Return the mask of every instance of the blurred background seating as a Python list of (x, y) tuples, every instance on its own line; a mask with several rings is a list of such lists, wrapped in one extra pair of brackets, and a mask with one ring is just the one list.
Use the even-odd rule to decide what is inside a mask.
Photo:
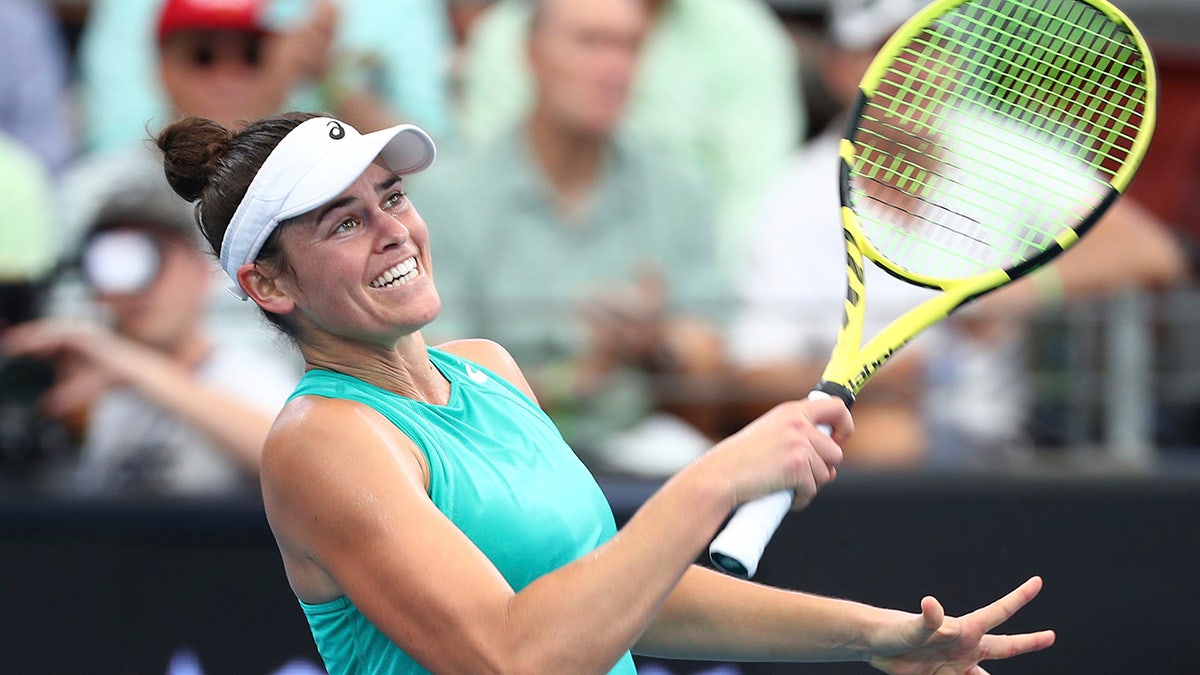
[[(1081, 458), (1085, 467), (1100, 459), (1152, 468), (1163, 458), (1187, 460), (1200, 455), (1200, 425), (1194, 421), (1200, 411), (1200, 361), (1194, 347), (1198, 335), (1194, 282), (1189, 279), (1165, 291), (1122, 293), (1114, 297), (1096, 298), (1045, 310), (1034, 317), (1026, 350), (1033, 409), (1028, 431), (1036, 461), (1058, 462)], [(1118, 3), (1142, 28), (1157, 52), (1162, 89), (1158, 135), (1130, 194), (1169, 227), (1195, 270), (1200, 222), (1190, 203), (1200, 187), (1200, 73), (1200, 6), (1186, 0), (1127, 0)], [(796, 119), (805, 121), (796, 141), (813, 137), (838, 114), (839, 104), (823, 85), (818, 69), (827, 0), (752, 0), (772, 11), (795, 49), (788, 70), (795, 80)], [(440, 0), (432, 4), (446, 13), (428, 22), (437, 55), (427, 59), (438, 66), (448, 112), (441, 121), (396, 107), (392, 112), (400, 118), (444, 129), (439, 139), (447, 150), (459, 147), (464, 136), (456, 128), (464, 116), (453, 64), (468, 62), (473, 31), (484, 24), (495, 2), (487, 0)], [(57, 41), (47, 43), (63, 57), (72, 127), (64, 136), (73, 143), (67, 167), (74, 167), (90, 148), (85, 141), (89, 114), (85, 62), (100, 57), (87, 53), (106, 0), (56, 0), (31, 3), (46, 16), (57, 19)], [(270, 0), (282, 3), (271, 10), (274, 17), (304, 16), (302, 3)], [(576, 311), (531, 298), (525, 310), (549, 313)], [(241, 317), (222, 320), (220, 313), (239, 309), (225, 302), (214, 320), (221, 330), (239, 324)], [(734, 309), (732, 294), (725, 300), (718, 299), (709, 314), (728, 316)], [(131, 41), (152, 40), (132, 24), (123, 27)], [(43, 160), (53, 176), (60, 167), (51, 154)], [(43, 89), (52, 94), (59, 85), (49, 76)], [(86, 216), (64, 213), (58, 217), (77, 223)], [(131, 70), (127, 77), (134, 78), (143, 70)], [(71, 225), (58, 234), (72, 235)]]

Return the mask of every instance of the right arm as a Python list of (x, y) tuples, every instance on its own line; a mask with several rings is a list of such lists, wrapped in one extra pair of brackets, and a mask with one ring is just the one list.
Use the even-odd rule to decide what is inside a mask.
[[(796, 489), (801, 504), (831, 479), (842, 452), (835, 441), (849, 435), (851, 419), (839, 401), (793, 402), (781, 406), (715, 448), (666, 483), (611, 540), (592, 554), (540, 578), (518, 593), (513, 591), (478, 549), (434, 505), (426, 493), (426, 471), (418, 449), (379, 415), (357, 404), (330, 399), (297, 399), (285, 412), (268, 441), (263, 470), (264, 500), (300, 599), (315, 602), (343, 592), (385, 634), (426, 667), (437, 672), (605, 672), (638, 639), (734, 506), (782, 488)], [(330, 580), (321, 597), (306, 596), (318, 576)], [(819, 422), (834, 425), (833, 439), (816, 429)]]

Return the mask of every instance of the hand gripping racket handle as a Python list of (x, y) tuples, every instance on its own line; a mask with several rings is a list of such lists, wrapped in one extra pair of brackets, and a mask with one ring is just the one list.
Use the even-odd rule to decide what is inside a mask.
[[(766, 546), (790, 509), (794, 498), (794, 491), (782, 490), (741, 505), (729, 520), (722, 531), (711, 542), (709, 550), (710, 559), (714, 566), (736, 577), (748, 579), (755, 575)], [(808, 399), (823, 399), (831, 396), (823, 391), (815, 390), (809, 394)], [(827, 434), (832, 433), (829, 425), (818, 425), (818, 429)]]

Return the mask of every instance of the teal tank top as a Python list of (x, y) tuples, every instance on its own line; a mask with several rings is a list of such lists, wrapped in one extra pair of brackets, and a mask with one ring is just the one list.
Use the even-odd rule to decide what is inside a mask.
[[(427, 459), (430, 473), (429, 495), (436, 506), (488, 557), (516, 592), (541, 576), (584, 556), (616, 534), (613, 513), (597, 483), (567, 444), (551, 421), (531, 399), (495, 373), (447, 352), (429, 348), (433, 363), (451, 384), (450, 398), (444, 407), (406, 398), (346, 375), (324, 370), (307, 371), (291, 397), (310, 395), (353, 400), (375, 409), (416, 443)], [(369, 622), (345, 596), (318, 605), (300, 602), (329, 675), (423, 673), (427, 672)], [(610, 673), (636, 674), (632, 658), (628, 651)]]

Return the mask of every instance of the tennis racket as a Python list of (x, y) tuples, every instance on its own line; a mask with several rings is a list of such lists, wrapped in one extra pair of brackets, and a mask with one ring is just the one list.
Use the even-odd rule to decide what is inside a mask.
[[(843, 322), (822, 378), (810, 397), (839, 396), (849, 407), (876, 370), (913, 337), (966, 303), (1031, 272), (1074, 244), (1128, 186), (1152, 137), (1156, 110), (1156, 80), (1152, 58), (1144, 39), (1123, 13), (1103, 0), (935, 0), (902, 25), (878, 53), (863, 78), (849, 127), (840, 144), (840, 181), (847, 278)], [(710, 558), (716, 567), (746, 579), (754, 575), (766, 545), (789, 509), (794, 496), (785, 490), (742, 506), (710, 545)], [(903, 313), (863, 344), (865, 304), (864, 257), (903, 281), (937, 291), (936, 295)]]

